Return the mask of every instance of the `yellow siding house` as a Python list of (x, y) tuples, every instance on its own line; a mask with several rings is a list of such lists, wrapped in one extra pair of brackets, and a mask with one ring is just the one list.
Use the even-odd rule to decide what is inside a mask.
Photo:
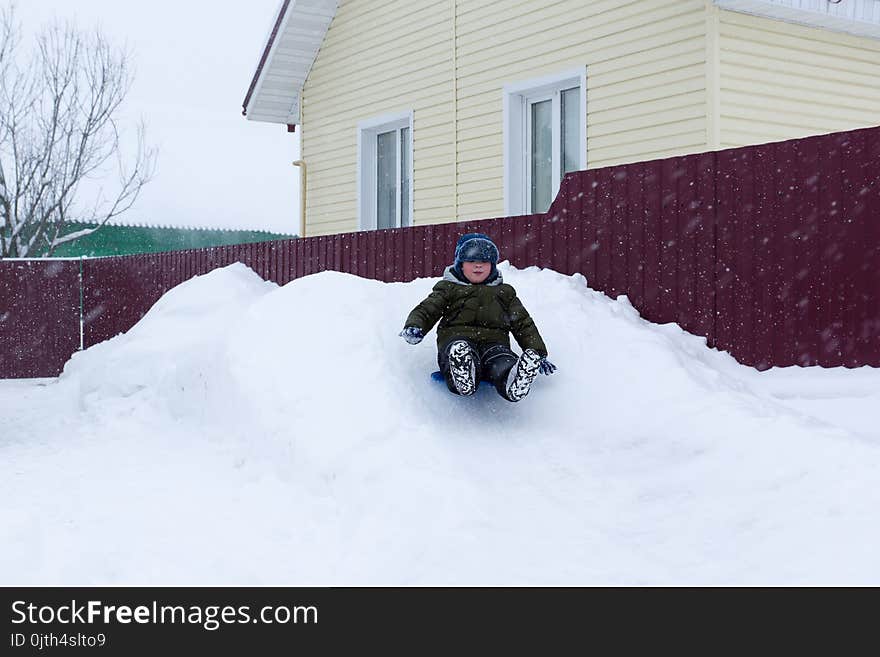
[(244, 101), (244, 112), (249, 120), (280, 123), (301, 132), (302, 159), (307, 169), (305, 235), (313, 235), (544, 212), (567, 171), (786, 139), (880, 124), (880, 0), (283, 0)]

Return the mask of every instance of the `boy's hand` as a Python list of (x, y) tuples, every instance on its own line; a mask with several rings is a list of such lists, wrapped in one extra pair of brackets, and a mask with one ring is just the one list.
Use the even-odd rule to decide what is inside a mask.
[(424, 334), (421, 328), (415, 327), (405, 327), (399, 335), (405, 339), (409, 344), (414, 345), (422, 341)]
[(546, 357), (545, 357), (540, 360), (539, 365), (539, 371), (543, 374), (548, 376), (555, 372), (557, 368), (554, 364), (549, 361)]

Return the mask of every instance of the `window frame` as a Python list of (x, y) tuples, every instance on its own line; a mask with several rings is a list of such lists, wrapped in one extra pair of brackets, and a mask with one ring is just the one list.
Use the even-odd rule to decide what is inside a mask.
[[(359, 122), (357, 128), (357, 209), (359, 230), (377, 230), (378, 211), (377, 204), (378, 161), (377, 138), (379, 134), (392, 131), (396, 131), (397, 188), (396, 217), (395, 227), (413, 226), (413, 165), (414, 137), (413, 124), (414, 114), (412, 110), (373, 117)], [(409, 128), (408, 174), (410, 186), (408, 204), (409, 223), (401, 225), (402, 164), (400, 131), (405, 128)]]
[(587, 167), (586, 128), (586, 67), (508, 84), (503, 87), (504, 195), (504, 215), (509, 216), (531, 214), (531, 104), (553, 98), (552, 109), (553, 133), (552, 164), (553, 188), (550, 195), (556, 197), (561, 179), (559, 173), (561, 154), (561, 101), (561, 92), (575, 87), (579, 88), (581, 124), (579, 150), (579, 170)]
[[(533, 171), (532, 153), (534, 129), (533, 112), (533, 105), (550, 100), (551, 106), (550, 120), (551, 124), (551, 164), (558, 162), (559, 142), (554, 126), (559, 122), (558, 115), (558, 104), (554, 99), (554, 92), (549, 91), (523, 96), (524, 105), (523, 110), (524, 114), (523, 137), (524, 141), (523, 156), (523, 206), (527, 211), (531, 210), (532, 195)], [(551, 165), (551, 195), (553, 187), (558, 187), (556, 168)]]

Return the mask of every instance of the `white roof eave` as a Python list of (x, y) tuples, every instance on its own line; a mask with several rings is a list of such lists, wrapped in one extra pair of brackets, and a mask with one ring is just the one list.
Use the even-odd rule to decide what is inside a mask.
[(714, 4), (722, 9), (766, 17), (880, 40), (880, 0), (842, 0), (836, 3), (824, 0), (749, 0), (713, 0)]
[(269, 37), (243, 107), (243, 113), (248, 120), (293, 125), (300, 124), (300, 98), (302, 89), (338, 7), (338, 0), (282, 0), (276, 20), (275, 27)]

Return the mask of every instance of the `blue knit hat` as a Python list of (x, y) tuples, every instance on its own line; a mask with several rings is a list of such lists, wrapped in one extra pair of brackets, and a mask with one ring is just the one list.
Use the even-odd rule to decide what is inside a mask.
[(484, 283), (490, 283), (499, 276), (496, 267), (499, 257), (499, 252), (497, 247), (487, 235), (480, 233), (470, 233), (460, 237), (456, 245), (454, 260), (452, 271), (455, 276), (463, 282), (468, 282), (462, 271), (462, 262), (487, 262), (491, 264), (491, 270), (489, 276)]
[(454, 266), (460, 268), (461, 262), (488, 262), (495, 266), (499, 258), (499, 252), (497, 247), (487, 235), (480, 233), (471, 233), (463, 235), (459, 238), (455, 249)]

